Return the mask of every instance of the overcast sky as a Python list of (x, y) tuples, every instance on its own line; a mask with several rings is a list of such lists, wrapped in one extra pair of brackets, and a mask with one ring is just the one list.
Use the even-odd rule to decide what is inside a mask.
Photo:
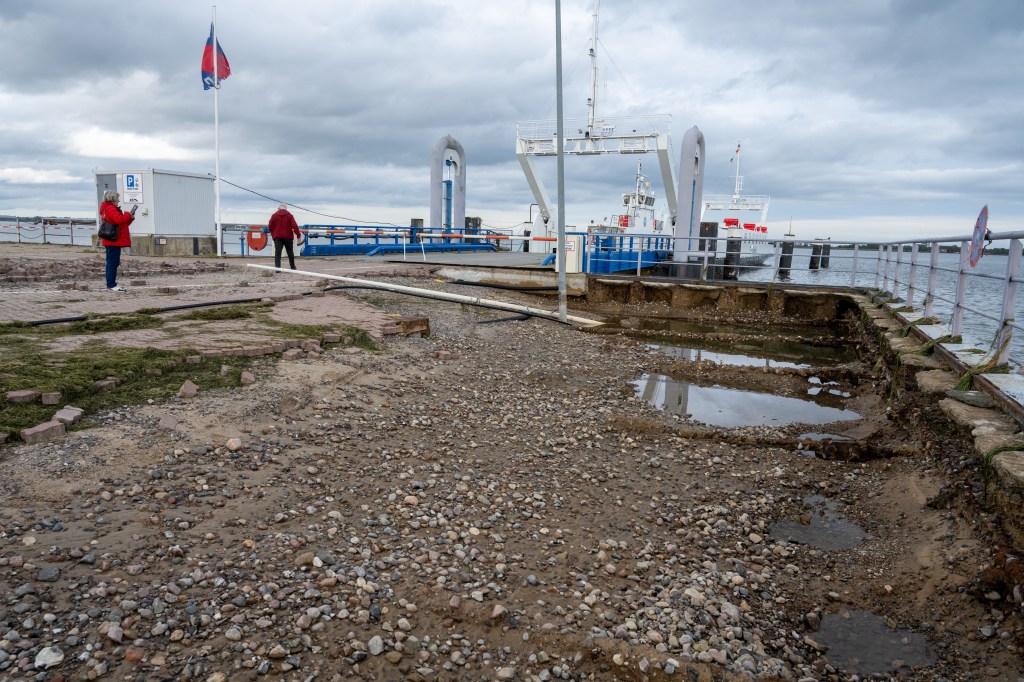
[[(730, 158), (740, 140), (745, 193), (772, 195), (768, 236), (782, 235), (792, 220), (797, 236), (870, 239), (969, 233), (982, 205), (988, 204), (993, 231), (1024, 229), (1024, 96), (1024, 1), (1010, 0), (602, 0), (598, 62), (602, 72), (598, 116), (671, 115), (674, 165), (684, 131), (695, 124), (707, 138), (706, 194), (732, 191)], [(218, 37), (233, 70), (220, 91), (220, 174), (228, 182), (338, 218), (295, 210), (299, 223), (369, 221), (407, 225), (410, 218), (429, 218), (431, 150), (447, 134), (463, 144), (467, 158), (466, 212), (497, 228), (526, 221), (533, 198), (514, 153), (516, 122), (555, 117), (554, 0), (310, 0), (288, 3), (253, 0), (220, 0), (217, 5)], [(213, 91), (203, 91), (199, 70), (213, 5), (189, 0), (126, 3), (103, 0), (3, 0), (0, 4), (0, 104), (0, 214), (86, 216), (95, 214), (94, 170), (153, 168), (214, 173)], [(605, 156), (566, 162), (566, 223), (580, 226), (617, 212), (621, 194), (632, 186), (637, 157)], [(566, 119), (586, 116), (593, 0), (561, 0)], [(221, 196), (225, 222), (265, 222), (275, 203), (226, 185)], [(664, 191), (654, 155), (643, 162), (664, 209)], [(541, 160), (553, 202), (555, 160)]]

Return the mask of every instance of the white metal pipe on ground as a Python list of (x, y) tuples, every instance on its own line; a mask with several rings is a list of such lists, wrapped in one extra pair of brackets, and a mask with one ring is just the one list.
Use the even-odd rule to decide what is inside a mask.
[[(307, 271), (294, 270), (254, 264), (246, 264), (250, 268), (258, 268), (288, 274), (309, 276), (359, 285), (393, 292), (406, 293), (454, 302), (478, 305), (507, 311), (525, 313), (561, 322), (560, 311), (549, 311), (544, 309), (485, 298), (440, 292), (427, 289), (377, 282), (368, 280)], [(584, 326), (600, 326), (603, 322), (581, 317), (569, 315), (567, 321)]]

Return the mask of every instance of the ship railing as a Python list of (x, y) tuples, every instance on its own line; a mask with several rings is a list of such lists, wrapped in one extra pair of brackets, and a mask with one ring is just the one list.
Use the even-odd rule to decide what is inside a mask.
[[(633, 265), (616, 271), (639, 274), (656, 264), (663, 275), (667, 263), (676, 266), (670, 277), (706, 281), (731, 269), (738, 281), (775, 283), (865, 291), (895, 307), (915, 325), (938, 325), (952, 338), (990, 339), (987, 352), (997, 365), (1024, 367), (1024, 333), (1024, 306), (1020, 293), (1024, 255), (1024, 231), (990, 233), (979, 250), (976, 244), (972, 266), (972, 235), (885, 241), (804, 240), (761, 238), (678, 238), (656, 235), (613, 235), (621, 240), (606, 243), (611, 249), (587, 248), (582, 268), (588, 273), (602, 272), (601, 261), (621, 265), (627, 256)], [(742, 244), (741, 256), (760, 248), (763, 264), (725, 263), (729, 243)], [(665, 257), (666, 243), (671, 255)]]
[[(588, 128), (588, 118), (567, 119), (563, 120), (563, 135), (565, 139), (574, 139), (582, 135), (594, 138), (609, 137), (631, 137), (636, 135), (643, 136), (671, 133), (671, 115), (650, 115), (648, 116), (606, 117), (596, 120), (592, 129)], [(557, 134), (557, 123), (554, 119), (521, 121), (517, 123), (517, 138), (523, 141), (536, 141), (553, 140)]]

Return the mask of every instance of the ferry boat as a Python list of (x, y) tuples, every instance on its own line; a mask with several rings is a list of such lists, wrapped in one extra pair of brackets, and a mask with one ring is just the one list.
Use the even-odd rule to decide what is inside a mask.
[(742, 195), (743, 177), (740, 172), (741, 164), (741, 145), (738, 143), (731, 162), (734, 166), (734, 189), (732, 195), (705, 195), (702, 201), (701, 212), (702, 236), (705, 223), (718, 223), (717, 238), (741, 238), (741, 250), (740, 265), (747, 267), (763, 266), (772, 253), (767, 241), (767, 215), (770, 203), (770, 195)]
[(588, 233), (661, 235), (665, 234), (666, 220), (656, 218), (655, 203), (655, 194), (647, 177), (642, 171), (642, 164), (638, 161), (634, 187), (632, 191), (622, 194), (622, 213), (613, 215), (604, 222), (588, 225)]

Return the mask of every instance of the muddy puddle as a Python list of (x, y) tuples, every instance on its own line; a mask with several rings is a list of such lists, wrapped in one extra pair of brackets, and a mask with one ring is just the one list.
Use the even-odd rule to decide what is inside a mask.
[[(683, 354), (687, 351), (702, 351), (749, 358), (757, 365), (767, 360), (815, 366), (840, 364), (857, 359), (856, 350), (828, 329), (798, 325), (772, 325), (769, 330), (763, 325), (708, 323), (658, 318), (627, 317), (623, 318), (606, 318), (602, 333), (615, 330), (646, 339), (666, 352), (675, 355)], [(742, 363), (733, 361), (728, 364), (749, 364), (751, 360), (744, 359)]]
[(708, 387), (692, 384), (659, 374), (645, 374), (633, 383), (636, 396), (654, 407), (707, 425), (728, 428), (763, 425), (776, 426), (792, 424), (823, 424), (861, 419), (861, 415), (852, 410), (820, 404), (815, 401), (778, 396), (773, 394), (712, 386)]
[(866, 611), (850, 610), (835, 614), (824, 614), (818, 632), (812, 634), (812, 638), (819, 644), (827, 647), (826, 655), (831, 663), (851, 674), (866, 676), (881, 675), (908, 669), (914, 666), (928, 666), (936, 663), (936, 658), (928, 653), (925, 635), (907, 630), (890, 628), (885, 619)]
[(688, 362), (712, 362), (716, 364), (743, 367), (763, 367), (805, 369), (812, 368), (811, 364), (780, 359), (768, 356), (757, 356), (735, 353), (727, 353), (699, 348), (668, 345), (658, 343), (647, 345), (671, 357)]
[(769, 532), (773, 537), (793, 541), (823, 550), (847, 549), (856, 546), (867, 534), (860, 526), (847, 520), (838, 514), (839, 503), (817, 495), (804, 498), (804, 503), (808, 510), (795, 521), (788, 520), (776, 522), (769, 527)]

